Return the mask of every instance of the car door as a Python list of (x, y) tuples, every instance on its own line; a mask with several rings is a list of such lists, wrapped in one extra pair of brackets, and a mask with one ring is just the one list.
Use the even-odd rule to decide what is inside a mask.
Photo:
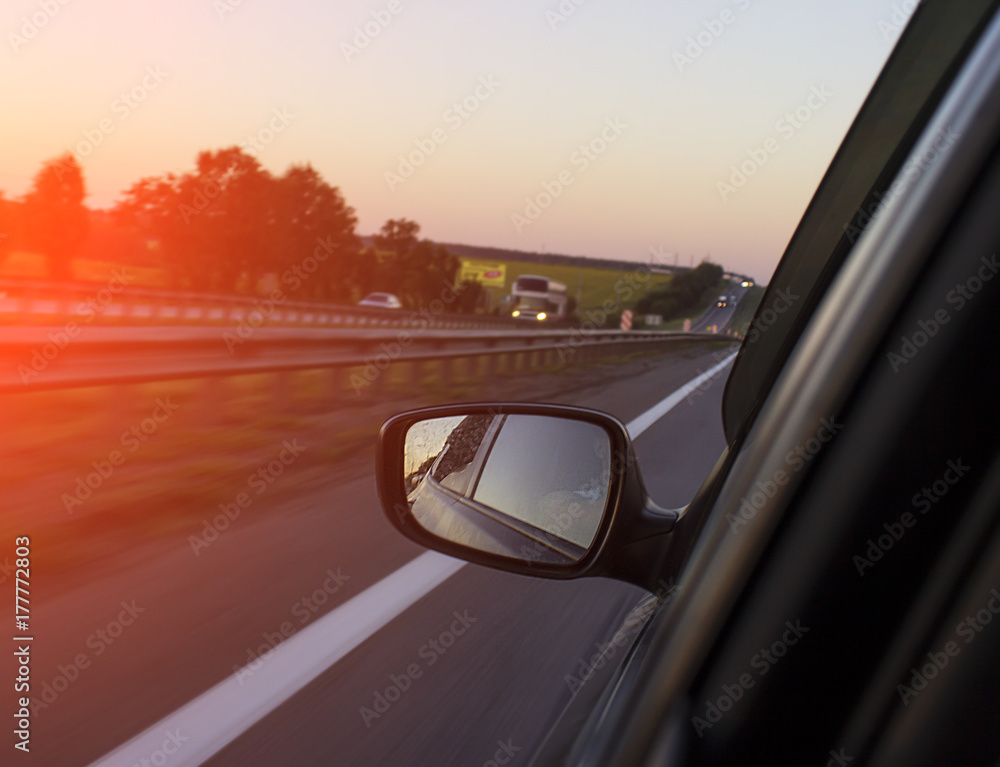
[[(579, 764), (845, 763), (874, 757), (882, 763), (995, 763), (997, 741), (982, 725), (996, 707), (960, 716), (946, 706), (985, 700), (976, 672), (995, 679), (996, 666), (983, 660), (982, 642), (965, 652), (955, 639), (963, 615), (985, 631), (996, 516), (995, 470), (997, 408), (989, 382), (997, 380), (996, 355), (982, 349), (982, 328), (995, 327), (996, 180), (998, 30), (993, 3), (927, 4), (921, 6), (837, 156), (779, 266), (728, 383), (724, 411), (730, 449), (677, 526), (692, 546), (675, 598), (659, 611), (589, 721), (568, 761)], [(942, 651), (957, 670), (942, 694), (921, 698), (921, 713), (897, 687), (940, 671)], [(952, 512), (921, 519), (925, 489)], [(761, 324), (762, 314), (777, 297), (789, 306), (780, 322)], [(912, 730), (918, 716), (928, 725), (933, 711), (949, 725)]]
[[(689, 506), (665, 514), (646, 503), (636, 474), (623, 470), (592, 548), (572, 567), (533, 568), (534, 564), (479, 556), (415, 532), (402, 513), (393, 524), (424, 545), (504, 569), (559, 578), (604, 574), (637, 583), (655, 592), (638, 613), (651, 616), (636, 641), (613, 660), (606, 653), (572, 700), (533, 763), (589, 765), (758, 762), (778, 754), (792, 763), (832, 759), (839, 742), (865, 754), (875, 753), (891, 704), (865, 698), (870, 673), (889, 667), (897, 646), (920, 634), (898, 633), (933, 582), (924, 572), (950, 555), (970, 496), (951, 494), (958, 509), (944, 524), (919, 527), (907, 557), (876, 580), (904, 574), (894, 586), (858, 586), (865, 573), (848, 552), (914, 527), (907, 506), (921, 476), (933, 484), (928, 467), (970, 475), (963, 494), (982, 489), (958, 452), (965, 424), (993, 408), (962, 388), (997, 376), (969, 346), (973, 328), (989, 326), (993, 307), (979, 270), (992, 268), (989, 233), (955, 239), (982, 209), (996, 209), (987, 181), (1000, 123), (996, 3), (972, 0), (959, 4), (928, 1), (918, 9), (825, 176), (765, 293), (727, 384), (722, 410), (728, 447)], [(384, 426), (380, 489), (389, 518), (395, 513), (393, 468), (400, 435), (418, 412)], [(944, 307), (953, 291), (975, 277), (983, 294), (974, 312)], [(565, 417), (599, 421), (613, 442), (617, 427), (599, 415), (576, 410)], [(965, 442), (986, 467), (992, 442)], [(958, 550), (953, 559), (974, 564), (971, 552)], [(940, 624), (918, 616), (923, 634)]]

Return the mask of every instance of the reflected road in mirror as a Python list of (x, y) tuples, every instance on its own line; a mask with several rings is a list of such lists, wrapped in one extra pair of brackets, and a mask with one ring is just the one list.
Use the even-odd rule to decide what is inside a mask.
[(563, 564), (580, 560), (594, 541), (607, 506), (611, 477), (611, 440), (602, 427), (582, 420), (533, 415), (474, 414), (421, 420), (408, 428), (404, 448), (404, 485), (414, 518), (421, 526), (441, 538), (495, 554), (529, 560)]

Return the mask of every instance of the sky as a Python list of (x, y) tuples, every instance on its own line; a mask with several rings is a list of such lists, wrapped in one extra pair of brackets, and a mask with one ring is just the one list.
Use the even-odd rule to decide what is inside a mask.
[(0, 86), (5, 114), (0, 124), (0, 190), (10, 199), (24, 194), (44, 161), (72, 150), (85, 170), (89, 207), (108, 208), (139, 178), (192, 171), (198, 151), (241, 144), (275, 175), (307, 161), (342, 192), (359, 217), (358, 233), (374, 233), (387, 218), (413, 218), (436, 241), (629, 260), (695, 264), (706, 258), (763, 282), (770, 277), (813, 192), (899, 35), (914, 0), (846, 0), (836, 3), (789, 0), (394, 0), (357, 2), (306, 0), (7, 0), (0, 26)]

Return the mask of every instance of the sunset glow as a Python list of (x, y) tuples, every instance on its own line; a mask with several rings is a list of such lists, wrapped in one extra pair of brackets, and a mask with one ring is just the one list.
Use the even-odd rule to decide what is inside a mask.
[[(90, 208), (110, 207), (140, 177), (190, 171), (198, 151), (241, 145), (251, 149), (265, 168), (278, 175), (293, 163), (310, 162), (357, 212), (359, 233), (373, 233), (390, 216), (419, 220), (427, 237), (439, 241), (637, 260), (656, 248), (683, 264), (706, 258), (766, 280), (840, 140), (896, 39), (892, 2), (853, 2), (809, 8), (789, 0), (698, 3), (518, 2), (351, 3), (186, 0), (168, 5), (148, 1), (135, 3), (16, 0), (6, 15), (2, 75), (7, 118), (0, 127), (0, 188), (9, 199), (24, 195), (42, 162), (70, 150), (84, 169)], [(555, 200), (524, 226), (516, 222), (550, 194)], [(609, 119), (624, 127), (612, 143), (599, 140)], [(759, 169), (747, 163), (767, 140), (774, 142)], [(741, 164), (754, 173), (738, 188), (731, 181)], [(581, 147), (597, 147), (587, 165), (579, 162)], [(828, 96), (822, 103), (812, 96), (819, 88)], [(572, 185), (556, 183), (568, 171)]]

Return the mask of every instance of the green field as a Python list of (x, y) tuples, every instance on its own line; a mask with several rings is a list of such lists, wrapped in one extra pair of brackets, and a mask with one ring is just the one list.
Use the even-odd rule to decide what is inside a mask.
[(527, 274), (543, 276), (561, 282), (567, 286), (567, 294), (573, 299), (578, 299), (579, 305), (577, 312), (582, 318), (586, 311), (600, 308), (608, 300), (615, 307), (608, 313), (616, 317), (623, 309), (632, 309), (637, 301), (648, 291), (664, 287), (672, 277), (666, 274), (650, 274), (644, 270), (628, 268), (617, 270), (600, 268), (545, 264), (511, 261), (485, 261), (477, 259), (462, 259), (474, 264), (502, 264), (506, 266), (505, 284), (503, 289), (496, 287), (486, 288), (491, 294), (492, 307), (496, 307), (503, 296), (510, 294), (512, 286), (518, 276)]
[(732, 328), (741, 335), (745, 335), (748, 331), (750, 323), (754, 315), (765, 290), (765, 286), (755, 285), (747, 290), (734, 313), (729, 325)]

